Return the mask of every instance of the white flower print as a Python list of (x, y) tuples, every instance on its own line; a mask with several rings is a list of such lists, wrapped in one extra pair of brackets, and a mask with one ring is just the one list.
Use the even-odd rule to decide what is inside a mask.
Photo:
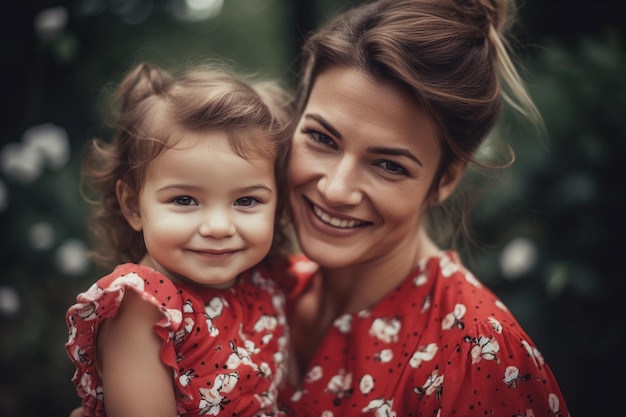
[(222, 407), (221, 404), (224, 399), (215, 388), (207, 389), (209, 388), (200, 388), (199, 390), (201, 398), (199, 404), (200, 414), (205, 415), (218, 415)]
[(332, 411), (331, 411), (326, 410), (321, 413), (320, 417), (334, 417), (334, 415)]
[(401, 328), (401, 322), (396, 318), (378, 318), (373, 321), (371, 328), (369, 330), (369, 335), (378, 339), (384, 342), (388, 343), (397, 342), (398, 334)]
[(396, 417), (397, 415), (393, 408), (393, 399), (389, 400), (385, 400), (384, 398), (379, 398), (373, 400), (365, 407), (360, 411), (363, 413), (374, 411), (376, 417)]
[(339, 331), (341, 333), (346, 334), (350, 332), (351, 330), (352, 316), (349, 314), (345, 314), (335, 319), (335, 320), (333, 324)]
[(295, 391), (290, 398), (291, 401), (293, 402), (297, 402), (301, 399), (303, 394), (307, 392), (305, 389), (299, 389)]
[(365, 309), (360, 311), (359, 311), (357, 315), (360, 318), (365, 318), (370, 316), (371, 312), (371, 310), (369, 309)]
[(423, 361), (429, 361), (433, 359), (438, 350), (438, 347), (436, 343), (431, 343), (424, 346), (420, 346), (418, 350), (414, 352), (411, 358), (409, 363), (411, 367), (416, 368), (420, 366)]
[(251, 281), (254, 285), (258, 287), (266, 290), (274, 287), (274, 284), (272, 280), (266, 278), (262, 275), (260, 271), (256, 270), (255, 270), (252, 275), (251, 277)]
[(386, 363), (392, 360), (393, 358), (393, 350), (389, 349), (383, 349), (375, 355), (375, 360), (377, 360), (381, 362), (382, 363)]
[(213, 320), (221, 315), (224, 307), (228, 305), (226, 301), (220, 297), (213, 297), (205, 306), (205, 311), (206, 323), (209, 333), (210, 337), (215, 337), (219, 335), (219, 329), (214, 325)]
[(560, 411), (560, 403), (559, 399), (557, 395), (553, 393), (549, 393), (548, 400), (551, 411), (558, 415)]
[(230, 393), (234, 389), (238, 382), (239, 376), (238, 372), (233, 372), (226, 374), (221, 374), (217, 376), (214, 382), (213, 388), (221, 392)]
[(494, 330), (495, 331), (499, 334), (503, 333), (502, 332), (502, 326), (500, 322), (494, 318), (493, 317), (489, 317), (487, 320), (491, 325)]
[(431, 396), (434, 392), (436, 396), (439, 400), (442, 391), (441, 387), (443, 383), (444, 377), (443, 375), (438, 375), (438, 368), (436, 367), (427, 378), (427, 379), (422, 387), (414, 387), (413, 391), (417, 394)]
[(481, 361), (481, 359), (490, 360), (496, 360), (496, 363), (500, 363), (499, 359), (496, 357), (499, 352), (499, 346), (498, 342), (491, 337), (480, 336), (477, 338), (473, 338), (466, 336), (464, 341), (473, 343), (470, 353), (472, 360), (473, 364), (477, 363)]
[(495, 303), (496, 307), (497, 307), (504, 311), (509, 311), (505, 304), (500, 300), (496, 300)]
[(516, 388), (518, 382), (527, 380), (530, 378), (530, 374), (520, 376), (520, 370), (515, 366), (508, 366), (505, 371), (503, 381), (507, 384), (509, 388)]
[(98, 286), (97, 283), (93, 283), (87, 291), (80, 295), (81, 299), (81, 301), (85, 301), (89, 302), (94, 301), (100, 298), (103, 292)]
[(206, 321), (207, 328), (211, 337), (215, 337), (219, 335), (219, 329), (214, 325), (212, 320), (209, 318), (207, 318)]
[(537, 348), (532, 346), (525, 340), (524, 341), (523, 339), (522, 344), (525, 348), (537, 367), (540, 368), (544, 365), (545, 362), (543, 357), (541, 353)]
[(237, 369), (241, 364), (251, 366), (254, 370), (258, 369), (257, 365), (253, 362), (250, 356), (251, 353), (257, 353), (259, 349), (255, 347), (254, 342), (248, 340), (244, 341), (245, 348), (236, 346), (232, 340), (230, 343), (230, 347), (233, 353), (228, 357), (226, 364), (227, 369)]
[(179, 382), (183, 387), (187, 387), (191, 382), (192, 379), (199, 376), (195, 374), (193, 369), (188, 369), (187, 371), (178, 377), (179, 381)]
[(80, 346), (76, 346), (74, 350), (73, 355), (74, 359), (82, 363), (86, 363), (90, 362), (89, 357), (86, 350), (82, 349)]
[(373, 377), (369, 374), (367, 374), (363, 376), (362, 375), (359, 385), (360, 392), (364, 394), (368, 394), (374, 389), (375, 383)]
[(258, 371), (259, 375), (266, 378), (270, 378), (272, 375), (272, 370), (270, 366), (266, 362), (262, 362), (258, 367)]
[(451, 260), (449, 256), (446, 255), (441, 257), (440, 262), (440, 266), (441, 274), (446, 278), (448, 278), (453, 274), (459, 270), (457, 269), (459, 269), (457, 264)]
[(92, 302), (77, 304), (75, 308), (75, 312), (82, 320), (87, 321), (93, 320), (98, 317), (97, 312), (99, 307), (99, 303), (95, 301), (90, 301)]
[[(272, 406), (275, 400), (274, 396), (271, 392), (267, 391), (260, 394), (256, 394), (254, 395), (255, 399), (259, 402), (261, 408), (267, 408)], [(263, 417), (267, 414), (262, 414)]]
[(228, 305), (227, 301), (220, 297), (213, 297), (209, 302), (205, 304), (205, 316), (211, 319), (214, 319), (218, 317), (222, 314), (223, 308)]
[(255, 324), (253, 328), (255, 332), (261, 332), (265, 330), (273, 330), (277, 327), (278, 323), (276, 317), (269, 315), (262, 315), (259, 319)]
[(463, 318), (467, 310), (466, 306), (462, 304), (456, 304), (452, 312), (447, 314), (442, 321), (442, 330), (448, 330), (455, 326), (460, 329), (464, 329), (464, 324), (461, 319)]
[(425, 295), (423, 302), (421, 312), (422, 313), (426, 312), (431, 306), (432, 302), (432, 297), (431, 295), (427, 295), (426, 297)]
[(482, 287), (482, 285), (478, 279), (470, 272), (469, 271), (465, 271), (464, 275), (467, 282), (468, 282), (475, 287), (480, 288)]
[(352, 373), (346, 373), (344, 369), (340, 369), (338, 374), (332, 377), (329, 381), (324, 391), (332, 393), (340, 398), (344, 397), (343, 396), (352, 392), (351, 386), (352, 382)]
[(176, 331), (173, 335), (170, 332), (170, 337), (176, 345), (185, 340), (186, 336), (192, 332), (194, 328), (195, 324), (194, 320), (190, 317), (186, 317), (183, 322), (183, 326)]
[(414, 285), (417, 287), (422, 286), (426, 284), (428, 280), (428, 275), (425, 273), (420, 273), (414, 280)]
[(135, 273), (128, 273), (130, 274), (120, 276), (113, 281), (109, 287), (111, 289), (116, 290), (126, 286), (136, 287), (140, 292), (143, 292), (145, 287), (144, 280), (140, 276)]
[(314, 382), (322, 378), (323, 374), (323, 369), (319, 366), (315, 366), (306, 374), (305, 379), (305, 381), (309, 383)]
[(319, 265), (314, 262), (307, 260), (300, 260), (293, 264), (293, 268), (295, 272), (299, 274), (310, 275), (318, 270), (318, 266)]
[(183, 309), (182, 307), (183, 312), (188, 313), (194, 313), (193, 305), (191, 301), (192, 300), (186, 300), (183, 304)]

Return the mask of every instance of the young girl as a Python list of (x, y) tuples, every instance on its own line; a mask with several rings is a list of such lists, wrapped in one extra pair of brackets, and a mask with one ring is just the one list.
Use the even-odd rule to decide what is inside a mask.
[(209, 68), (190, 70), (178, 78), (150, 64), (140, 64), (127, 75), (119, 87), (117, 97), (120, 107), (116, 133), (111, 145), (94, 140), (83, 172), (97, 193), (96, 235), (101, 241), (100, 259), (120, 265), (81, 295), (66, 314), (70, 335), (66, 348), (77, 369), (73, 379), (87, 416), (166, 416), (187, 415), (267, 416), (281, 415), (275, 400), (285, 369), (288, 337), (284, 312), (284, 297), (273, 280), (286, 268), (278, 254), (286, 239), (279, 226), (286, 187), (284, 168), (287, 151), (285, 129), (288, 114), (279, 106), (280, 90), (266, 84), (254, 88), (220, 70)]

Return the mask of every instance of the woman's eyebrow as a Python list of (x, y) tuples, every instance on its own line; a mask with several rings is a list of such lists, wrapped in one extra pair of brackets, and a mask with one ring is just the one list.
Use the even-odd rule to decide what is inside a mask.
[(320, 115), (318, 114), (311, 113), (307, 113), (304, 117), (307, 119), (311, 119), (316, 121), (317, 122), (321, 125), (334, 136), (338, 139), (342, 139), (342, 135), (326, 120)]
[[(369, 152), (393, 156), (404, 156), (414, 161), (423, 167), (422, 161), (406, 149), (391, 148), (381, 147), (372, 147), (368, 148)], [(342, 139), (342, 135), (326, 120), (322, 116), (318, 114), (312, 113), (308, 113), (303, 116), (307, 119), (311, 119), (317, 122), (321, 125), (327, 130), (334, 136), (338, 139)]]
[(369, 147), (368, 152), (386, 155), (395, 156), (404, 156), (414, 161), (423, 167), (422, 161), (406, 149), (391, 148), (381, 147)]

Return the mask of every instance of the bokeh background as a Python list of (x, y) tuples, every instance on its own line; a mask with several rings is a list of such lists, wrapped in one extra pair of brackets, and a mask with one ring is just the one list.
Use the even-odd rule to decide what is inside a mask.
[[(63, 348), (67, 337), (64, 314), (78, 291), (86, 289), (98, 272), (85, 256), (90, 244), (85, 226), (86, 210), (79, 193), (79, 161), (86, 140), (102, 132), (102, 119), (108, 98), (105, 87), (136, 61), (147, 60), (169, 68), (214, 58), (231, 60), (244, 72), (282, 80), (287, 87), (293, 86), (298, 70), (298, 51), (303, 35), (341, 9), (359, 1), (299, 0), (0, 0), (0, 69), (1, 73), (0, 152), (0, 369), (0, 415), (6, 417), (43, 415), (64, 417), (79, 403), (70, 379), (74, 370)], [(546, 121), (547, 135), (540, 138), (516, 119), (496, 132), (516, 150), (517, 162), (487, 194), (474, 213), (477, 246), (462, 254), (476, 274), (504, 299), (539, 346), (558, 378), (573, 416), (621, 415), (626, 359), (625, 249), (626, 192), (624, 188), (626, 148), (626, 21), (618, 0), (562, 1), (523, 0), (520, 4), (521, 21), (515, 29), (524, 75)]]

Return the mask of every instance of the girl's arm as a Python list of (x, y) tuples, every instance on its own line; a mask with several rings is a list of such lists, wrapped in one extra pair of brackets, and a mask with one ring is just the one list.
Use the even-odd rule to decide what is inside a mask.
[(127, 290), (117, 316), (104, 322), (98, 334), (98, 362), (102, 377), (106, 412), (108, 417), (144, 416), (159, 417), (175, 417), (177, 413), (173, 383), (172, 370), (163, 364), (160, 358), (162, 341), (158, 338), (153, 329), (154, 324), (163, 317), (156, 307), (144, 301), (133, 290)]

